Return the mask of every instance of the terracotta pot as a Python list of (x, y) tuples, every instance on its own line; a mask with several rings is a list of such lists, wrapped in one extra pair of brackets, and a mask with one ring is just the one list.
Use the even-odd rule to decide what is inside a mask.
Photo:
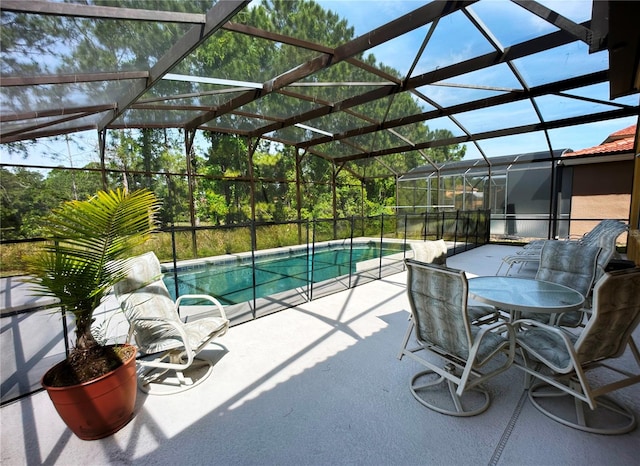
[[(137, 390), (135, 350), (132, 356), (123, 362), (122, 366), (92, 381), (65, 387), (52, 387), (45, 384), (47, 373), (43, 377), (42, 385), (47, 391), (59, 415), (76, 436), (84, 440), (92, 440), (106, 437), (116, 432), (129, 422), (133, 416)], [(53, 371), (61, 362), (46, 373)]]

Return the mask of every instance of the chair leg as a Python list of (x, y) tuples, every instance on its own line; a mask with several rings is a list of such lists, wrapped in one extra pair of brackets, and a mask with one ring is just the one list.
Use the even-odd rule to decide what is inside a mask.
[[(522, 348), (518, 348), (520, 356), (522, 359), (522, 363), (525, 367), (529, 367), (536, 372), (540, 371), (542, 363), (531, 360), (528, 356), (526, 352)], [(535, 377), (527, 371), (523, 370), (524, 380), (524, 389), (529, 391), (534, 381)]]
[(176, 376), (180, 385), (193, 385), (193, 380), (192, 382), (191, 378), (185, 377), (183, 372), (181, 371), (176, 371)]
[(640, 365), (640, 352), (632, 336), (629, 339), (628, 345), (635, 359), (638, 364), (639, 367)]
[[(458, 396), (456, 392), (457, 388), (455, 384), (450, 380), (447, 380), (447, 383), (450, 395), (453, 401), (456, 412), (461, 413), (459, 412), (464, 412), (464, 409), (461, 401), (460, 396)], [(447, 368), (445, 369), (449, 369), (451, 368)]]
[(397, 356), (397, 359), (401, 360), (403, 356), (410, 338), (414, 328), (414, 325), (413, 320), (410, 316), (408, 326), (402, 341), (402, 345), (399, 352)]

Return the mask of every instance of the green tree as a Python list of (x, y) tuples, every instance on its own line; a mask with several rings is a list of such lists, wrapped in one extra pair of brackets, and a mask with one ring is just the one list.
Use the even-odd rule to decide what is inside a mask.
[(12, 171), (0, 167), (0, 206), (2, 239), (20, 239), (41, 236), (41, 229), (39, 220), (49, 211), (50, 201), (43, 190), (44, 182), (43, 175), (39, 172), (18, 168)]
[(188, 185), (186, 179), (186, 156), (181, 131), (164, 129), (160, 130), (121, 130), (108, 132), (110, 136), (106, 151), (107, 168), (112, 170), (112, 184), (130, 189), (146, 188), (155, 192), (158, 197), (164, 199), (163, 205), (158, 217), (161, 223), (165, 223), (188, 220)]
[[(205, 135), (210, 144), (206, 160), (203, 167), (197, 170), (206, 176), (199, 180), (200, 190), (206, 193), (210, 192), (221, 194), (227, 207), (223, 223), (232, 224), (247, 221), (250, 217), (249, 213), (242, 207), (248, 204), (250, 193), (249, 183), (246, 181), (249, 175), (248, 162), (248, 150), (247, 141), (243, 138), (236, 136), (217, 133), (206, 133)], [(218, 213), (222, 212), (218, 209)]]
[[(43, 188), (46, 192), (46, 196), (51, 200), (50, 204), (51, 208), (56, 207), (64, 201), (77, 200), (83, 200), (93, 196), (96, 192), (102, 188), (102, 179), (101, 175), (98, 171), (82, 170), (70, 170), (63, 168), (57, 168), (50, 171), (45, 178)], [(99, 169), (99, 164), (95, 163), (91, 163), (83, 168), (88, 168)]]
[[(197, 220), (229, 224), (247, 221), (251, 216), (248, 147), (246, 138), (229, 134), (203, 133), (208, 145), (202, 154), (194, 150), (187, 163), (181, 131), (146, 129), (113, 131), (107, 150), (108, 184), (136, 189), (146, 187), (165, 200), (160, 217), (163, 222), (188, 220), (190, 204), (187, 164), (198, 174), (192, 181)], [(149, 68), (169, 51), (175, 40), (191, 26), (177, 23), (13, 14), (4, 12), (2, 51), (10, 51), (3, 66), (13, 74), (25, 75), (83, 73), (98, 70), (123, 71)], [(258, 220), (294, 220), (299, 210), (302, 216), (330, 216), (333, 212), (333, 173), (337, 171), (337, 215), (386, 213), (395, 202), (395, 176), (430, 161), (460, 160), (464, 155), (464, 147), (454, 146), (387, 155), (380, 160), (355, 160), (335, 167), (330, 160), (309, 154), (302, 160), (303, 204), (297, 207), (295, 153), (293, 148), (261, 145), (252, 157)], [(318, 52), (222, 29), (218, 31), (173, 69), (172, 73), (236, 80), (241, 79), (261, 84), (318, 56)], [(241, 112), (230, 112), (216, 117), (216, 124), (234, 131), (252, 131), (267, 123), (251, 115), (297, 116), (314, 107), (314, 101), (338, 103), (362, 90), (356, 83), (381, 79), (344, 60), (303, 79), (306, 85), (293, 90), (309, 99), (298, 99), (275, 91), (243, 106)], [(330, 47), (342, 44), (354, 39), (354, 28), (343, 18), (312, 1), (292, 0), (264, 0), (234, 17), (234, 22)], [(400, 93), (389, 99), (380, 99), (350, 108), (350, 114), (334, 112), (309, 123), (325, 131), (339, 133), (358, 124), (366, 125), (421, 112), (420, 106), (409, 93)], [(320, 148), (330, 158), (344, 156), (343, 147), (373, 152), (398, 144), (398, 135), (407, 140), (421, 142), (452, 134), (446, 130), (428, 128), (427, 124), (414, 124), (389, 132), (361, 135), (339, 144), (328, 144)], [(214, 108), (247, 90), (233, 91), (228, 85), (162, 80), (148, 90), (145, 99), (158, 98), (181, 93), (189, 103)], [(203, 13), (211, 7), (211, 0), (91, 0), (97, 5)], [(123, 82), (79, 83), (78, 86), (90, 86), (94, 95), (111, 95)], [(354, 57), (391, 75), (402, 78), (397, 71), (377, 61), (373, 54), (362, 54)], [(51, 86), (43, 86), (27, 99), (56, 101), (61, 98)], [(44, 63), (34, 56), (19, 53), (23, 46), (25, 50), (39, 49), (54, 58)], [(145, 115), (161, 124), (167, 123), (167, 115), (161, 110), (145, 109)], [(175, 110), (170, 115), (178, 121), (187, 121), (194, 117), (192, 112)], [(300, 128), (283, 128), (272, 135), (287, 140)], [(60, 37), (66, 45), (63, 51), (56, 43)], [(137, 115), (133, 112), (130, 123), (134, 126)], [(16, 145), (11, 150), (22, 151), (24, 147)]]

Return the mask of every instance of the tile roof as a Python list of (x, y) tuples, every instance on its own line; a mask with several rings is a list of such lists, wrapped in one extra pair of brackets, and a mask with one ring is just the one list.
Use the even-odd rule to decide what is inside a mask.
[(572, 152), (568, 152), (562, 155), (564, 156), (577, 156), (616, 153), (625, 152), (629, 152), (633, 150), (636, 130), (636, 125), (633, 125), (610, 134), (604, 142), (600, 145)]
[(628, 127), (615, 132), (609, 135), (610, 136), (606, 139), (608, 140), (615, 137), (623, 137), (632, 136), (635, 134), (636, 130), (636, 125), (632, 125)]

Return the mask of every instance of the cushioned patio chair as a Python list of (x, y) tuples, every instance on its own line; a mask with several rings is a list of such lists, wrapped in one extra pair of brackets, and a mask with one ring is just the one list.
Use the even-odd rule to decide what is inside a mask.
[[(440, 240), (426, 241), (410, 244), (413, 254), (413, 260), (424, 263), (431, 263), (446, 266), (448, 249), (445, 241), (441, 239)], [(497, 321), (500, 316), (499, 312), (494, 307), (479, 304), (468, 307), (468, 312), (471, 318), (472, 323), (478, 324), (491, 323)], [(412, 319), (410, 315), (408, 326), (402, 341), (401, 347), (399, 352), (397, 358), (401, 360), (405, 350), (413, 332), (414, 327)]]
[[(591, 291), (596, 279), (599, 258), (602, 253), (601, 249), (597, 246), (582, 245), (578, 243), (558, 241), (550, 241), (545, 243), (541, 255), (540, 265), (535, 277), (538, 280), (556, 283), (574, 289), (585, 297), (585, 308), (590, 308)], [(572, 327), (580, 326), (584, 317), (584, 310), (563, 313), (554, 320), (556, 324)], [(522, 318), (531, 318), (546, 323), (552, 323), (548, 314), (523, 313)]]
[[(130, 325), (128, 339), (134, 338), (141, 356), (137, 361), (141, 369), (139, 376), (139, 386), (142, 391), (152, 394), (171, 394), (191, 388), (204, 381), (212, 371), (212, 361), (195, 358), (213, 339), (225, 334), (230, 324), (219, 301), (209, 295), (184, 295), (179, 297), (174, 304), (163, 281), (159, 262), (153, 251), (131, 259), (129, 272), (126, 278), (115, 285), (114, 292)], [(199, 319), (186, 323), (180, 319), (179, 308), (187, 299), (194, 303), (207, 303), (203, 311), (207, 313), (214, 312), (214, 316)]]
[(592, 246), (600, 246), (603, 252), (599, 260), (599, 265), (598, 278), (601, 276), (610, 260), (616, 257), (617, 253), (616, 248), (616, 239), (623, 233), (628, 230), (628, 225), (618, 220), (604, 220), (597, 225), (578, 240), (566, 240), (562, 241), (552, 240), (537, 240), (524, 246), (518, 253), (506, 256), (502, 258), (502, 262), (495, 275), (499, 275), (503, 266), (508, 265), (504, 275), (508, 275), (514, 265), (519, 264), (521, 269), (526, 263), (539, 263), (542, 249), (545, 244), (549, 242), (554, 242), (578, 244)]
[[(525, 319), (514, 322), (517, 342), (521, 350), (523, 361), (516, 361), (516, 366), (525, 371), (529, 398), (536, 408), (553, 419), (568, 426), (588, 432), (604, 434), (620, 434), (634, 430), (637, 420), (631, 410), (604, 395), (613, 391), (640, 382), (640, 355), (631, 335), (640, 322), (640, 301), (637, 294), (640, 289), (640, 267), (606, 273), (595, 286), (593, 297), (593, 312), (584, 329), (577, 335), (559, 327), (547, 325), (537, 321)], [(621, 356), (628, 346), (637, 365), (634, 372), (611, 365), (610, 361)], [(586, 373), (601, 368), (599, 376), (588, 377)]]
[[(468, 283), (465, 272), (438, 265), (427, 264), (407, 259), (406, 263), (408, 270), (408, 294), (416, 336), (420, 348), (416, 350), (404, 349), (404, 354), (428, 368), (412, 377), (410, 387), (411, 393), (421, 404), (440, 413), (455, 416), (470, 416), (482, 413), (490, 405), (490, 395), (480, 384), (509, 368), (514, 358), (515, 347), (514, 333), (509, 323), (501, 322), (480, 326), (472, 325), (467, 310)], [(490, 361), (499, 356), (505, 360), (500, 364), (492, 364), (492, 368), (484, 373), (480, 371)], [(441, 362), (435, 364), (434, 356)]]
[[(619, 232), (616, 237), (628, 229), (628, 226), (623, 222), (619, 220), (609, 219), (604, 219), (598, 223), (595, 227), (588, 231), (578, 238), (568, 238), (564, 241), (572, 241), (579, 242), (583, 244), (598, 244), (601, 236), (606, 233), (613, 233), (617, 230)], [(533, 250), (538, 249), (539, 251), (547, 240), (534, 240), (524, 245), (523, 249), (526, 254), (526, 250)]]

